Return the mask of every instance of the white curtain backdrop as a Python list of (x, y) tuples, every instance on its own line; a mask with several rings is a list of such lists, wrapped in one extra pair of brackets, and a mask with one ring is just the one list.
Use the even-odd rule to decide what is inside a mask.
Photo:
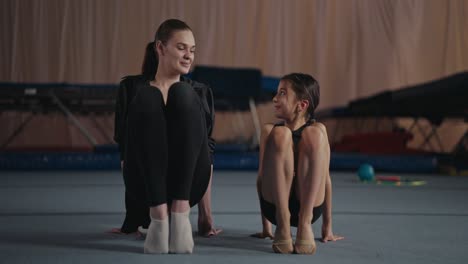
[(168, 18), (179, 18), (187, 22), (194, 30), (197, 43), (196, 63), (201, 64), (236, 67), (259, 67), (265, 75), (280, 76), (293, 71), (310, 73), (317, 77), (323, 89), (321, 107), (340, 105), (360, 96), (368, 95), (384, 89), (393, 89), (437, 78), (468, 69), (468, 0), (414, 0), (398, 1), (376, 0), (289, 0), (109, 0), (41, 0), (5, 0), (0, 3), (1, 26), (0, 57), (1, 64), (0, 81), (35, 82), (117, 83), (122, 76), (139, 72), (146, 43), (152, 40), (155, 31), (160, 23)]
[(311, 74), (318, 79), (321, 86), (321, 103), (319, 108), (343, 105), (353, 99), (388, 89), (394, 89), (431, 80), (468, 69), (468, 1), (461, 0), (243, 0), (42, 0), (2, 0), (0, 4), (0, 81), (19, 82), (118, 83), (122, 76), (139, 73), (146, 44), (153, 39), (154, 33), (161, 22), (169, 18), (178, 18), (187, 22), (193, 29), (197, 44), (196, 64), (235, 67), (253, 67), (261, 69), (264, 75), (278, 77), (291, 72), (303, 72)]

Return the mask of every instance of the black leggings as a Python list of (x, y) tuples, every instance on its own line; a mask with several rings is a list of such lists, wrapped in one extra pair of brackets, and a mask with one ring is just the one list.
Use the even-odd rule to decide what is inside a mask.
[(130, 197), (138, 201), (146, 201), (146, 206), (156, 206), (176, 200), (189, 200), (191, 206), (197, 204), (201, 199), (206, 191), (210, 178), (211, 163), (209, 158), (206, 125), (199, 97), (188, 83), (177, 82), (170, 87), (166, 105), (164, 103), (162, 94), (158, 88), (150, 86), (149, 83), (141, 87), (129, 107), (128, 120), (128, 137), (127, 150), (124, 170), (126, 191)]

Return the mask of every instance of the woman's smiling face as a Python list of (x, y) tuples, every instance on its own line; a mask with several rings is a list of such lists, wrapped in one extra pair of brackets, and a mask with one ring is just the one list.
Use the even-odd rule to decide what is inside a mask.
[(160, 43), (158, 53), (159, 61), (160, 65), (166, 68), (170, 72), (181, 74), (187, 74), (194, 60), (195, 54), (195, 40), (192, 31), (188, 30), (180, 30), (174, 32), (169, 40), (165, 43)]

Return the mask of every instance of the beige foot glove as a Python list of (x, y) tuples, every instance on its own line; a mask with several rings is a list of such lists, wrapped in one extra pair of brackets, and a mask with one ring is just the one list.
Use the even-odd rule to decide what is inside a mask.
[(152, 219), (147, 231), (146, 238), (144, 244), (144, 253), (153, 254), (167, 254), (169, 250), (169, 219), (167, 218), (163, 220)]
[(191, 225), (189, 217), (190, 210), (186, 211), (188, 212), (180, 213), (171, 212), (171, 224), (170, 228), (169, 251), (172, 253), (189, 253), (189, 254), (193, 252), (194, 244)]

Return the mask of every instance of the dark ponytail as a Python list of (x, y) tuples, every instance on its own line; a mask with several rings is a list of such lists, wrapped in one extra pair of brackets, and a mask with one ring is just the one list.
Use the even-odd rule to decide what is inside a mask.
[(146, 80), (153, 80), (155, 76), (157, 67), (158, 67), (158, 61), (155, 50), (155, 42), (151, 42), (147, 44), (145, 52), (144, 59), (142, 66), (142, 74)]

